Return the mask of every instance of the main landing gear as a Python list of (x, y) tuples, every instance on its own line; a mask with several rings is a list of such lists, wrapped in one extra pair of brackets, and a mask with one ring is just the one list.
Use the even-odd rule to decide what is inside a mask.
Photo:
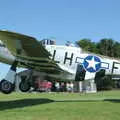
[(33, 74), (33, 70), (31, 70), (30, 69), (29, 74), (23, 81), (22, 79), (19, 85), (19, 89), (23, 92), (25, 92), (29, 91), (32, 85), (30, 84), (32, 83), (31, 79)]
[(16, 69), (18, 62), (19, 61), (14, 61), (10, 69), (7, 74), (3, 80), (1, 80), (0, 85), (0, 89), (3, 93), (8, 94), (14, 91), (15, 85), (15, 81)]
[[(10, 69), (7, 74), (3, 80), (1, 80), (0, 84), (0, 88), (1, 92), (6, 93), (4, 94), (8, 94), (14, 91), (15, 89), (15, 81), (16, 73), (16, 69), (18, 62), (19, 61), (14, 61)], [(20, 85), (19, 83), (19, 88), (22, 92), (26, 92), (30, 90), (31, 86), (29, 79), (30, 80), (31, 79), (33, 71), (31, 70), (29, 74), (26, 78), (25, 80), (21, 80)]]

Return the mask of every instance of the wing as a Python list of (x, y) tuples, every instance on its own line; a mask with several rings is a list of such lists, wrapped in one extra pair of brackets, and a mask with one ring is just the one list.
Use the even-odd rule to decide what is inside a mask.
[(8, 31), (0, 31), (0, 39), (5, 45), (9, 50), (14, 57), (15, 55), (16, 60), (19, 61), (20, 65), (20, 66), (34, 69), (39, 71), (52, 72), (59, 72), (61, 71), (60, 67), (56, 64), (56, 62), (50, 59), (50, 54), (39, 41), (38, 42), (35, 38), (21, 34)]
[(42, 58), (40, 57), (48, 58), (50, 55), (48, 51), (40, 44), (41, 43), (34, 38), (29, 36), (28, 36), (17, 33), (12, 32), (8, 31), (0, 31), (0, 40), (2, 40), (6, 46), (11, 52), (14, 56), (18, 55), (19, 54), (22, 56), (35, 57)]

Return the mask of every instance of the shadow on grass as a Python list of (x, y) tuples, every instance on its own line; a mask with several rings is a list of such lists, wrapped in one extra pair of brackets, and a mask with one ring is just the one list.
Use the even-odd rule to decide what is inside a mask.
[(111, 102), (120, 103), (120, 99), (83, 99), (85, 100), (80, 99), (82, 100), (59, 100), (61, 101), (57, 100), (59, 101), (53, 101), (56, 102), (99, 102), (104, 101), (102, 102), (106, 101)]
[(88, 99), (84, 100), (53, 100), (45, 98), (40, 99), (38, 98), (36, 99), (22, 99), (18, 100), (4, 101), (0, 101), (0, 111), (11, 109), (12, 109), (18, 108), (29, 107), (42, 104), (46, 104), (54, 102), (59, 102), (57, 103), (62, 102), (98, 102), (102, 101), (105, 102), (103, 101), (113, 102), (120, 103), (120, 99), (99, 99), (91, 100), (93, 99), (89, 100), (90, 99), (86, 100)]
[(104, 99), (104, 101), (112, 102), (119, 103), (120, 103), (120, 99)]
[(18, 100), (4, 101), (0, 101), (0, 111), (5, 110), (18, 108), (29, 107), (36, 105), (45, 104), (50, 103), (55, 101), (48, 99), (45, 98), (41, 99), (36, 98), (38, 99), (22, 99)]

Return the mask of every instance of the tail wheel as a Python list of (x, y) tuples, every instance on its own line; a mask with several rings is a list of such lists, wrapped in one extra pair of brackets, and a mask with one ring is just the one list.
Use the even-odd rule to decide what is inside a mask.
[(0, 83), (0, 88), (3, 93), (8, 94), (9, 94), (14, 91), (15, 85), (6, 80), (2, 80)]
[(28, 82), (22, 82), (19, 84), (19, 88), (22, 92), (26, 92), (29, 91), (31, 86), (30, 85)]

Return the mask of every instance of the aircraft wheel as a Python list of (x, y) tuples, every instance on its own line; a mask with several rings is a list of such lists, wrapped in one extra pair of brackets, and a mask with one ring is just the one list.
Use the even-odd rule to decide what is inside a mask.
[(31, 87), (29, 83), (24, 82), (20, 82), (19, 87), (19, 88), (22, 92), (26, 92), (30, 90), (30, 86)]
[(15, 85), (6, 80), (3, 79), (0, 83), (0, 89), (3, 93), (8, 94), (9, 94), (14, 91)]

